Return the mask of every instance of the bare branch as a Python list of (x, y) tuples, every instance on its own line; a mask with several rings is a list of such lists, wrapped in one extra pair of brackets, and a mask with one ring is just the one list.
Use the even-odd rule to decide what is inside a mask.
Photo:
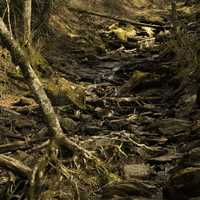
[(24, 177), (30, 177), (31, 173), (32, 175), (32, 170), (27, 166), (22, 163), (22, 162), (11, 157), (0, 154), (0, 166), (3, 167), (4, 167)]
[(79, 8), (67, 7), (71, 10), (76, 12), (83, 13), (90, 15), (92, 15), (96, 16), (110, 19), (121, 22), (125, 22), (131, 24), (135, 26), (140, 26), (140, 27), (142, 26), (156, 28), (170, 28), (170, 26), (164, 26), (152, 24), (145, 23), (139, 22), (124, 18), (121, 18), (117, 16), (112, 16), (104, 14), (97, 12), (84, 10)]

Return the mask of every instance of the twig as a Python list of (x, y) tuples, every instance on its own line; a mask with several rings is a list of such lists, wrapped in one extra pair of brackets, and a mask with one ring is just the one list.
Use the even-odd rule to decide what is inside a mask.
[(62, 173), (63, 176), (73, 185), (75, 193), (75, 198), (76, 200), (80, 200), (80, 192), (77, 184), (75, 180), (73, 180), (73, 176), (69, 174), (71, 173), (68, 173), (71, 171), (67, 169), (64, 165), (59, 162), (58, 161), (58, 166), (57, 170)]
[(31, 146), (35, 143), (41, 142), (47, 140), (46, 143), (45, 141), (45, 145), (48, 140), (46, 139), (48, 138), (44, 138), (40, 139), (36, 139), (31, 141), (26, 142), (28, 141), (19, 141), (6, 144), (4, 144), (0, 145), (0, 153), (5, 153), (18, 150), (21, 149), (19, 150), (23, 150), (33, 147)]
[(41, 144), (37, 145), (31, 149), (27, 151), (29, 152), (28, 153), (30, 152), (37, 151), (46, 147), (50, 144), (50, 140), (49, 139), (47, 140)]
[(0, 106), (0, 113), (3, 112), (7, 112), (9, 114), (17, 116), (20, 116), (21, 114), (8, 108)]
[(144, 23), (135, 21), (125, 18), (121, 18), (117, 16), (112, 16), (104, 14), (97, 12), (92, 11), (84, 10), (80, 8), (76, 8), (70, 7), (68, 5), (69, 10), (76, 11), (74, 12), (84, 13), (89, 15), (93, 15), (96, 16), (110, 19), (121, 22), (125, 22), (131, 24), (135, 26), (140, 26), (140, 27), (142, 26), (154, 28), (170, 28), (170, 26), (166, 26), (151, 24)]

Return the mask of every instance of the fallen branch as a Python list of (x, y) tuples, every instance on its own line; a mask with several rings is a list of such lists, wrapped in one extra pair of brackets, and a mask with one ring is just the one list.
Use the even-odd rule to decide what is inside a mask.
[(126, 18), (121, 18), (117, 16), (112, 16), (104, 14), (97, 12), (92, 11), (84, 10), (80, 8), (76, 8), (70, 7), (68, 5), (69, 10), (70, 10), (80, 13), (84, 13), (90, 15), (92, 15), (105, 18), (117, 21), (122, 22), (128, 23), (132, 25), (142, 27), (140, 26), (155, 28), (163, 28), (161, 29), (167, 28), (171, 28), (171, 26), (166, 26), (151, 24), (134, 21)]
[(32, 172), (31, 168), (30, 168), (22, 163), (22, 162), (11, 157), (0, 154), (0, 166), (3, 167), (4, 167), (14, 172), (15, 173), (27, 178), (27, 177), (29, 178), (31, 176)]
[(47, 138), (42, 138), (40, 139), (41, 138), (30, 141), (26, 142), (28, 141), (16, 141), (11, 143), (5, 144), (0, 145), (0, 153), (6, 153), (15, 151), (20, 150), (25, 150), (31, 148), (32, 148), (33, 145), (38, 143), (39, 142), (43, 142), (47, 140)]

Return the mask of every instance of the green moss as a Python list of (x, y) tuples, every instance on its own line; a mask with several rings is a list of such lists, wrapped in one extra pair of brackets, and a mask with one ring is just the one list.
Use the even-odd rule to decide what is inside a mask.
[(109, 184), (107, 183), (117, 182), (121, 180), (119, 176), (113, 173), (107, 171), (106, 173), (104, 172), (105, 173), (100, 173), (98, 177), (98, 182), (102, 185)]
[(83, 87), (73, 83), (63, 78), (59, 78), (55, 77), (56, 78), (51, 79), (51, 81), (45, 80), (43, 78), (43, 83), (45, 87), (47, 93), (53, 104), (56, 105), (62, 106), (64, 105), (71, 104), (75, 105), (79, 108), (82, 109), (86, 109), (87, 107), (85, 103), (85, 94), (84, 89)]
[(146, 73), (142, 72), (138, 70), (134, 71), (134, 72), (132, 76), (133, 79), (137, 79), (137, 80), (142, 78), (142, 77), (146, 76)]
[(117, 38), (121, 41), (124, 42), (128, 42), (126, 41), (130, 38), (134, 38), (135, 34), (136, 36), (136, 32), (133, 27), (134, 26), (129, 26), (121, 28), (122, 27), (119, 27), (115, 24), (109, 27), (110, 31), (108, 32), (113, 33), (114, 33)]
[(31, 49), (30, 61), (32, 65), (39, 74), (41, 76), (50, 76), (48, 75), (52, 74), (52, 69), (47, 60), (42, 56), (40, 52), (35, 50), (36, 49)]

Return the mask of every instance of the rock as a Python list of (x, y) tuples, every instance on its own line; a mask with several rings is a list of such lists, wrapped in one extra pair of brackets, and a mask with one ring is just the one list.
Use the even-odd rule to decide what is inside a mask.
[(127, 42), (128, 39), (133, 39), (136, 35), (137, 33), (134, 27), (135, 26), (128, 25), (130, 26), (124, 27), (119, 27), (115, 24), (114, 24), (110, 26), (109, 29), (110, 31), (109, 32), (110, 34), (114, 33), (114, 34), (119, 40), (123, 42)]
[(50, 80), (52, 81), (43, 80), (43, 83), (48, 96), (52, 102), (54, 106), (61, 106), (69, 104), (72, 104), (76, 106), (81, 109), (86, 109), (85, 96), (85, 89), (81, 86), (77, 84), (71, 82), (63, 78), (54, 78)]
[(191, 127), (191, 122), (187, 120), (178, 119), (174, 118), (166, 118), (168, 119), (164, 119), (158, 120), (152, 124), (152, 127), (156, 128), (157, 127), (161, 133), (163, 133), (165, 135), (172, 135), (177, 133), (189, 131)]
[(64, 117), (66, 118), (62, 118), (60, 119), (61, 127), (66, 131), (72, 131), (73, 132), (77, 130), (78, 129), (78, 125), (75, 121), (70, 118)]
[[(112, 198), (115, 196), (124, 197), (124, 199), (128, 197), (131, 198), (129, 197), (139, 196), (148, 197), (149, 200), (150, 198), (158, 192), (157, 188), (149, 181), (143, 181), (135, 179), (131, 179), (133, 180), (127, 181), (115, 182), (107, 185), (103, 188), (102, 195), (103, 193), (102, 199), (107, 199)], [(156, 197), (155, 199), (157, 199)]]
[(171, 162), (173, 161), (181, 158), (182, 157), (181, 154), (176, 153), (174, 152), (175, 153), (170, 153), (160, 156), (148, 159), (148, 161), (151, 163), (155, 163), (153, 164), (158, 163), (158, 164), (161, 163)]
[(142, 178), (147, 178), (152, 174), (152, 170), (148, 165), (142, 164), (126, 164), (128, 165), (124, 165), (123, 171), (124, 173), (124, 175), (126, 179), (135, 178), (139, 178), (144, 179)]
[(190, 200), (200, 200), (200, 196), (192, 198), (188, 199)]
[(199, 162), (200, 164), (200, 147), (195, 147), (197, 148), (194, 148), (189, 151), (187, 156), (188, 156), (191, 162)]
[(118, 92), (118, 96), (125, 96), (131, 92), (147, 78), (150, 77), (151, 74), (147, 72), (142, 72), (137, 70), (136, 69), (133, 73), (132, 77), (124, 84), (119, 88)]
[(21, 97), (20, 99), (12, 104), (14, 106), (25, 106), (36, 105), (36, 103), (33, 99), (24, 97)]
[(105, 117), (112, 116), (113, 114), (109, 109), (105, 109), (98, 107), (96, 107), (95, 110), (96, 116), (101, 119), (103, 119)]
[[(184, 149), (184, 152), (186, 152), (185, 155), (184, 155), (179, 163), (179, 165), (184, 166), (188, 166), (195, 165), (200, 163), (200, 147), (196, 147), (193, 145), (189, 147), (192, 149), (189, 150), (188, 148)], [(199, 143), (195, 144), (198, 145), (199, 145)]]
[(98, 132), (102, 131), (102, 129), (101, 128), (96, 126), (97, 125), (84, 125), (86, 126), (82, 126), (80, 131), (85, 134), (88, 135), (94, 135)]
[(93, 118), (92, 116), (87, 114), (82, 114), (81, 112), (80, 117), (80, 119), (85, 122), (90, 122), (94, 119)]
[(158, 34), (157, 33), (156, 40), (158, 42), (164, 42), (170, 39), (170, 32), (167, 30), (163, 31), (159, 31), (161, 32)]
[(35, 128), (36, 126), (36, 122), (33, 120), (32, 120), (25, 118), (18, 118), (20, 119), (16, 119), (14, 122), (15, 127), (19, 129), (28, 128)]
[(103, 127), (104, 125), (107, 129), (115, 131), (123, 130), (128, 128), (129, 122), (125, 119), (115, 119), (113, 120), (105, 120), (103, 124)]
[(166, 189), (165, 193), (168, 194), (168, 198), (172, 200), (179, 199), (187, 199), (195, 197), (200, 196), (200, 189), (199, 191), (200, 185), (200, 166), (198, 165), (196, 166), (190, 166), (183, 168), (177, 169), (179, 170), (174, 170), (173, 174), (171, 176), (167, 185), (167, 189)]
[(54, 72), (53, 70), (46, 59), (44, 58), (40, 52), (35, 50), (32, 47), (31, 52), (30, 61), (32, 65), (36, 71), (41, 77), (46, 77), (51, 75), (55, 73)]

